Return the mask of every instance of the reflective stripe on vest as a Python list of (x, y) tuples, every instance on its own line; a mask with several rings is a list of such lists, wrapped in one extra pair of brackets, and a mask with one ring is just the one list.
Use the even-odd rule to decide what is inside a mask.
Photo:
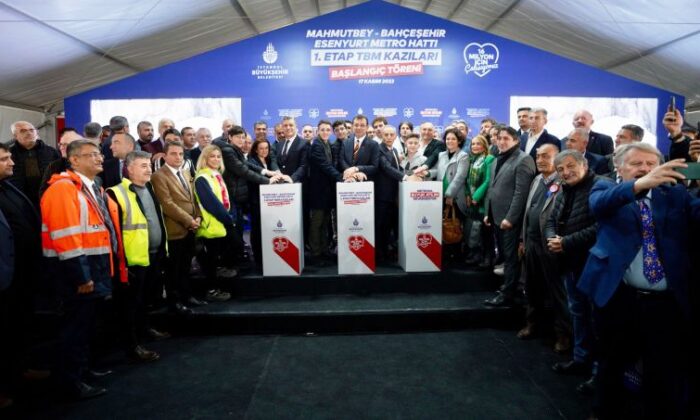
[[(57, 257), (61, 261), (76, 257), (83, 255), (99, 255), (110, 254), (111, 250), (110, 246), (90, 246), (86, 244), (93, 241), (89, 241), (90, 236), (97, 235), (103, 236), (105, 232), (108, 234), (108, 230), (104, 224), (105, 223), (89, 225), (89, 205), (83, 191), (77, 191), (77, 195), (79, 207), (79, 225), (66, 227), (49, 232), (46, 224), (42, 223), (42, 236), (48, 236), (49, 241), (42, 239), (42, 252), (45, 257)], [(47, 244), (54, 245), (54, 242), (59, 243), (66, 241), (72, 242), (75, 235), (79, 235), (83, 238), (81, 247), (76, 249), (68, 249), (62, 252), (58, 252), (53, 248), (47, 246)], [(73, 182), (67, 179), (58, 181), (59, 182)]]
[[(199, 228), (196, 233), (196, 236), (210, 239), (217, 238), (221, 238), (226, 236), (226, 229), (224, 225), (203, 207), (201, 203), (195, 188), (195, 194), (197, 201), (202, 213), (202, 221)], [(219, 201), (219, 202), (223, 203), (223, 197), (221, 187), (212, 170), (208, 168), (203, 168), (198, 171), (195, 181), (200, 178), (204, 178), (208, 183), (212, 191)]]
[(138, 205), (136, 193), (129, 189), (131, 182), (126, 178), (119, 184), (109, 189), (113, 191), (118, 203), (122, 210), (122, 214), (121, 221), (124, 252), (128, 266), (150, 266), (149, 248), (148, 221)]

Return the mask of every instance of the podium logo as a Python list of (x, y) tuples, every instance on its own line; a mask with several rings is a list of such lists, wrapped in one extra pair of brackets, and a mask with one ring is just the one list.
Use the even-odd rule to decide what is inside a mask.
[(356, 219), (354, 219), (353, 222), (353, 226), (357, 226), (359, 225), (359, 221)]
[(279, 228), (282, 228), (283, 227), (283, 223), (280, 221), (282, 220), (278, 220), (277, 224), (275, 225)]
[(355, 236), (354, 236), (349, 239), (349, 246), (351, 250), (356, 251), (357, 251), (361, 249), (365, 246), (365, 241), (363, 237)]
[(424, 249), (431, 245), (433, 236), (429, 234), (419, 234), (417, 237), (417, 246), (422, 249)]
[(486, 43), (482, 44), (476, 43), (470, 43), (465, 48), (463, 52), (463, 56), (466, 64), (465, 69), (465, 74), (473, 73), (479, 77), (483, 77), (492, 71), (500, 68), (498, 63), (500, 54), (498, 48), (492, 43)]
[(283, 252), (288, 249), (289, 245), (289, 241), (285, 238), (275, 238), (273, 241), (273, 245), (275, 252), (279, 253)]
[(423, 218), (421, 220), (422, 224), (427, 224), (428, 222), (428, 221), (427, 217), (423, 216)]
[(277, 61), (278, 57), (278, 54), (274, 47), (272, 43), (268, 43), (267, 47), (263, 53), (262, 57), (266, 64), (273, 64)]

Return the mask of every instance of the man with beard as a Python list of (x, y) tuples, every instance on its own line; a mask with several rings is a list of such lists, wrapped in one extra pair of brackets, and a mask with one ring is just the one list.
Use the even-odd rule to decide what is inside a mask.
[(147, 121), (142, 121), (138, 123), (137, 128), (138, 139), (137, 142), (139, 150), (144, 150), (145, 146), (153, 141), (154, 135), (154, 131), (153, 127), (151, 123)]

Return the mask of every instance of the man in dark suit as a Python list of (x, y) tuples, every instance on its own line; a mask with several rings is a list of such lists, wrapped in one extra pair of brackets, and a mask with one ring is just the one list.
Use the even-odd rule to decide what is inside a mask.
[(343, 120), (335, 120), (332, 127), (335, 137), (335, 142), (332, 143), (331, 148), (332, 154), (333, 164), (336, 169), (339, 169), (339, 162), (342, 151), (344, 141), (348, 138), (349, 133), (346, 128)]
[(546, 144), (537, 149), (536, 163), (539, 173), (532, 182), (526, 204), (521, 237), (522, 253), (524, 253), (525, 287), (528, 302), (526, 314), (526, 326), (516, 334), (519, 339), (528, 339), (540, 332), (544, 325), (545, 303), (548, 297), (552, 301), (556, 341), (554, 349), (556, 353), (564, 353), (570, 350), (572, 327), (567, 306), (566, 292), (557, 271), (557, 262), (554, 256), (547, 251), (544, 229), (554, 206), (555, 199), (561, 191), (561, 181), (554, 165), (554, 159), (559, 151), (554, 145)]
[(0, 143), (0, 334), (3, 344), (0, 348), (0, 402), (4, 393), (10, 391), (10, 383), (18, 378), (22, 371), (28, 367), (25, 360), (28, 341), (28, 334), (32, 331), (31, 322), (33, 314), (33, 306), (32, 291), (38, 280), (38, 268), (41, 262), (41, 244), (40, 235), (41, 224), (38, 213), (29, 199), (8, 180), (13, 174), (14, 165), (8, 146)]
[(519, 127), (518, 131), (518, 135), (521, 137), (529, 131), (530, 127), (530, 114), (533, 108), (529, 107), (522, 107), (517, 109), (516, 113)]
[(309, 242), (311, 250), (312, 262), (317, 265), (324, 265), (328, 262), (322, 259), (328, 251), (328, 244), (330, 225), (330, 217), (331, 211), (335, 206), (335, 183), (343, 181), (342, 174), (333, 165), (333, 157), (329, 140), (332, 131), (330, 122), (323, 120), (318, 123), (318, 136), (310, 146), (309, 160), (308, 197), (308, 206), (310, 210)]
[(353, 135), (343, 142), (343, 147), (339, 161), (340, 169), (343, 173), (343, 179), (353, 178), (360, 180), (372, 179), (377, 173), (379, 166), (379, 148), (377, 143), (367, 136), (368, 120), (364, 115), (358, 115), (353, 118)]
[(596, 174), (601, 175), (609, 172), (607, 161), (604, 156), (598, 155), (594, 153), (587, 151), (588, 139), (589, 138), (587, 130), (583, 128), (576, 128), (567, 136), (566, 145), (567, 149), (577, 150), (585, 157), (588, 163), (588, 168)]
[(662, 154), (652, 146), (641, 142), (620, 146), (615, 157), (620, 183), (604, 180), (595, 183), (590, 196), (591, 209), (598, 221), (597, 240), (591, 251), (577, 287), (594, 302), (594, 316), (599, 339), (599, 366), (594, 413), (601, 418), (620, 418), (623, 402), (625, 369), (641, 356), (643, 365), (642, 391), (645, 416), (649, 418), (688, 418), (687, 403), (684, 399), (688, 368), (689, 334), (688, 319), (690, 308), (688, 296), (690, 278), (688, 250), (690, 243), (689, 228), (700, 222), (700, 199), (691, 197), (685, 187), (677, 182), (684, 178), (675, 168), (688, 166), (680, 159), (661, 165)]
[(491, 306), (509, 306), (513, 304), (520, 275), (520, 266), (517, 253), (521, 226), (530, 184), (535, 175), (535, 161), (519, 148), (519, 141), (516, 130), (511, 127), (501, 127), (497, 134), (496, 144), (499, 150), (499, 155), (491, 166), (489, 186), (486, 199), (486, 216), (484, 222), (487, 225), (493, 224), (498, 238), (498, 246), (504, 261), (504, 283), (497, 295), (484, 303)]
[(129, 133), (120, 133), (112, 136), (110, 149), (114, 158), (105, 160), (103, 167), (103, 172), (98, 175), (102, 180), (102, 187), (109, 188), (119, 184), (124, 177), (128, 175), (125, 163), (126, 156), (136, 148), (136, 140)]
[(548, 133), (546, 129), (544, 128), (547, 123), (547, 111), (543, 108), (533, 108), (530, 114), (530, 129), (520, 136), (520, 149), (531, 156), (534, 164), (537, 149), (544, 144), (552, 144), (561, 150), (561, 143), (558, 138)]
[(276, 148), (277, 159), (280, 170), (283, 174), (291, 177), (294, 182), (302, 182), (306, 176), (307, 168), (307, 156), (309, 143), (300, 137), (297, 133), (296, 123), (292, 117), (285, 116), (282, 120), (282, 125), (285, 131), (285, 140), (277, 143)]
[(100, 146), (102, 153), (104, 156), (105, 161), (112, 159), (114, 157), (112, 153), (111, 146), (112, 139), (114, 135), (118, 134), (129, 133), (130, 129), (128, 121), (126, 117), (120, 116), (113, 116), (110, 120), (110, 135), (106, 138), (104, 140)]
[(614, 148), (612, 138), (604, 134), (594, 132), (591, 128), (594, 122), (592, 114), (586, 110), (579, 110), (574, 114), (573, 123), (574, 128), (585, 128), (589, 133), (589, 139), (586, 151), (600, 155), (605, 156), (613, 153)]
[(407, 179), (399, 163), (398, 152), (392, 147), (397, 138), (396, 128), (390, 125), (382, 126), (383, 143), (379, 145), (379, 170), (374, 178), (375, 186), (375, 216), (376, 248), (378, 260), (389, 258), (389, 246), (392, 242), (392, 231), (394, 238), (398, 239), (398, 197), (399, 183)]

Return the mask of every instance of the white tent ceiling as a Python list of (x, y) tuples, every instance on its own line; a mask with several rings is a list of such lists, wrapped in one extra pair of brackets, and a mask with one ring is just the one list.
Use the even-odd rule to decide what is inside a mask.
[[(0, 62), (0, 104), (50, 112), (61, 111), (63, 98), (115, 80), (308, 19), (364, 2), (353, 0), (0, 0), (0, 49), (4, 57)], [(700, 110), (700, 8), (697, 0), (617, 0), (613, 2), (600, 0), (390, 0), (394, 3), (502, 36), (686, 96), (686, 110)]]

